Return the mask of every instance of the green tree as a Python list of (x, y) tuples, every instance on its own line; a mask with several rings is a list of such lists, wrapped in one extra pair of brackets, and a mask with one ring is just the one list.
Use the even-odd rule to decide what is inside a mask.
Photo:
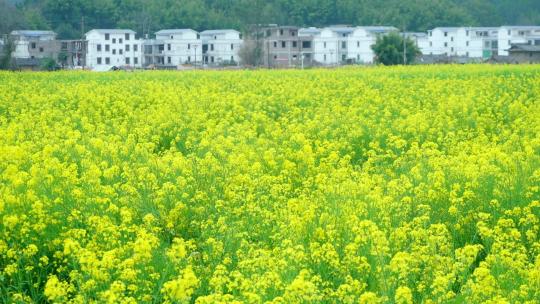
[(52, 58), (45, 58), (41, 60), (40, 69), (46, 71), (54, 71), (59, 69), (57, 62)]
[(12, 69), (14, 68), (14, 64), (12, 56), (12, 52), (15, 50), (15, 46), (14, 42), (10, 39), (9, 38), (4, 41), (4, 43), (0, 57), (0, 70), (5, 70)]
[(376, 56), (376, 61), (385, 65), (393, 65), (404, 64), (404, 56), (407, 64), (413, 63), (418, 55), (421, 54), (418, 48), (412, 40), (408, 38), (403, 38), (399, 33), (390, 33), (390, 34), (378, 37), (376, 43), (372, 47), (373, 50)]

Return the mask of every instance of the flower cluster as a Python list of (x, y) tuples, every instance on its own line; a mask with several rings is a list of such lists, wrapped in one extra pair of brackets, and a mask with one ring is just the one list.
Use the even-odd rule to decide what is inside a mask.
[(282, 71), (104, 73), (64, 72), (54, 73), (0, 73), (0, 302), (5, 303), (489, 303), (539, 303), (540, 292), (540, 67), (536, 66), (476, 66), (349, 68), (334, 70)]

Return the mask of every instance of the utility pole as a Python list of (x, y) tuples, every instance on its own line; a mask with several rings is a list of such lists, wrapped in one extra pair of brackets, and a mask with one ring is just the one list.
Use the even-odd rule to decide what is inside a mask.
[(407, 61), (406, 52), (407, 52), (406, 45), (406, 29), (404, 25), (403, 27), (403, 36), (402, 34), (403, 42), (403, 46), (404, 50), (403, 55), (403, 59), (404, 65), (407, 65)]

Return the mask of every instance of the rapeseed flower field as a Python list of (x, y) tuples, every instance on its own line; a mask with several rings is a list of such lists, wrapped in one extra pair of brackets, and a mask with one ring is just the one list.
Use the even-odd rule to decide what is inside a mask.
[(0, 303), (489, 303), (540, 303), (540, 66), (458, 66), (357, 68), (333, 70), (277, 71), (106, 73), (63, 72), (55, 73), (0, 73)]

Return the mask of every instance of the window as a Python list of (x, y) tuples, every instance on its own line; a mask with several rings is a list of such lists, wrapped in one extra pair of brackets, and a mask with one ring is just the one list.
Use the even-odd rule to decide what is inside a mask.
[(128, 66), (130, 63), (130, 58), (128, 57), (125, 58), (125, 62)]
[(274, 41), (273, 45), (274, 43), (274, 48), (277, 48), (277, 41)]
[(280, 32), (280, 36), (283, 36), (284, 32), (283, 29), (280, 29), (279, 34)]
[(467, 48), (470, 44), (469, 41), (467, 41), (466, 44)]
[(110, 40), (110, 34), (106, 33), (105, 36), (105, 40)]
[(360, 41), (357, 41), (357, 47), (360, 47)]
[(200, 39), (200, 34), (197, 34), (197, 39)]
[(31, 48), (34, 49), (36, 49), (36, 43), (34, 42), (31, 43)]
[(171, 40), (175, 38), (174, 37), (172, 34), (170, 37)]
[(186, 61), (191, 62), (191, 56), (188, 56), (188, 60)]
[(129, 52), (130, 50), (130, 45), (128, 44), (126, 44), (125, 49), (126, 52)]
[(133, 49), (136, 53), (138, 50), (138, 45), (136, 44), (133, 45)]
[(110, 64), (110, 58), (108, 57), (105, 58), (105, 63), (108, 64)]
[(110, 51), (110, 45), (105, 45), (105, 51), (108, 52)]
[(119, 54), (122, 55), (123, 54), (123, 50), (121, 49), (119, 49)]
[(432, 36), (432, 32), (430, 30), (429, 34), (430, 38)]
[(451, 37), (451, 41), (453, 42), (454, 41), (454, 37)]
[(466, 31), (466, 36), (469, 36), (469, 30)]
[(113, 44), (117, 43), (116, 42), (116, 38), (113, 38), (112, 41)]
[(510, 37), (511, 34), (511, 30), (508, 30), (507, 33)]
[(191, 49), (191, 44), (188, 44), (188, 48), (187, 46), (188, 50)]
[(327, 43), (325, 41), (324, 43), (324, 48), (328, 47), (327, 46)]
[(311, 48), (311, 41), (302, 41), (302, 48), (304, 49)]
[(215, 34), (214, 39), (215, 40), (217, 40), (217, 36)]
[(39, 52), (42, 52), (40, 53), (44, 52), (44, 48), (42, 47), (40, 47), (39, 50)]
[(167, 63), (170, 64), (171, 64), (172, 61), (171, 57), (167, 57)]
[(134, 64), (138, 64), (138, 58), (136, 57), (134, 57)]
[(296, 48), (297, 46), (297, 41), (293, 41), (292, 43), (292, 47)]
[(291, 36), (294, 36), (292, 37), (296, 36), (296, 31), (292, 30), (293, 31), (290, 31)]
[(282, 48), (286, 48), (286, 44), (287, 46), (286, 41), (282, 41), (281, 45), (282, 43)]
[(234, 50), (234, 44), (231, 44), (230, 47), (231, 50)]
[(123, 43), (123, 39), (121, 38), (119, 38), (119, 43), (122, 44)]
[(103, 58), (99, 57), (97, 59), (97, 64), (100, 65), (102, 64), (102, 59)]
[(430, 42), (430, 47), (434, 46), (433, 45), (433, 42)]
[(211, 62), (214, 63), (214, 56), (211, 56)]
[(484, 46), (485, 44), (485, 48), (490, 48), (491, 47), (490, 42), (491, 41), (485, 41)]
[(342, 54), (342, 59), (341, 57), (342, 61), (346, 61), (346, 55), (344, 54)]
[(448, 47), (448, 43), (446, 41), (444, 44), (445, 47)]
[(125, 40), (128, 41), (130, 40), (130, 34), (126, 33), (125, 36)]
[(448, 36), (448, 32), (444, 32), (444, 36), (447, 37)]
[(298, 56), (297, 58), (297, 55), (294, 55), (292, 56), (293, 60), (297, 60)]
[(274, 60), (277, 60), (277, 55), (274, 55)]
[(324, 61), (328, 60), (327, 59), (327, 57), (325, 53), (323, 59), (324, 57)]
[(451, 52), (454, 52), (454, 47), (451, 47)]
[(268, 30), (266, 32), (266, 37), (270, 37), (271, 36), (271, 32), (272, 31)]
[(171, 51), (171, 44), (167, 44), (167, 50), (170, 51)]
[(214, 51), (214, 44), (211, 44), (210, 47), (211, 51)]
[(347, 43), (344, 41), (342, 41), (341, 46), (342, 49), (346, 49), (347, 47)]
[(112, 52), (113, 55), (117, 54), (116, 53), (116, 49), (113, 49)]
[(102, 51), (102, 45), (101, 44), (97, 44), (97, 51), (100, 52)]

